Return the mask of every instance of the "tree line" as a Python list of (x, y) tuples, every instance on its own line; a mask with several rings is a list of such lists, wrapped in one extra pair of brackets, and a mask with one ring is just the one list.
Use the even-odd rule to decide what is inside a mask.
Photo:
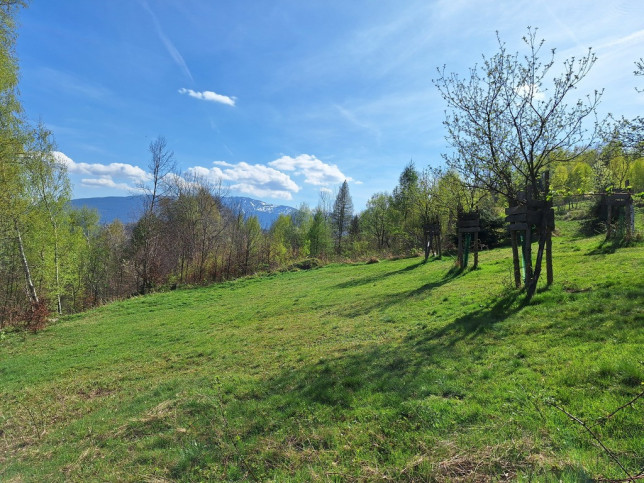
[[(112, 300), (180, 285), (218, 282), (295, 265), (306, 259), (338, 260), (421, 253), (425, 246), (424, 230), (430, 223), (439, 222), (446, 250), (453, 246), (459, 211), (479, 210), (481, 217), (481, 243), (491, 248), (506, 242), (503, 208), (522, 203), (520, 193), (529, 191), (535, 199), (554, 196), (562, 201), (576, 193), (603, 192), (613, 186), (644, 192), (642, 121), (621, 119), (607, 124), (594, 119), (601, 92), (568, 105), (564, 102), (596, 61), (592, 51), (578, 60), (565, 61), (562, 72), (552, 78), (554, 51), (543, 63), (540, 59), (542, 44), (531, 29), (525, 39), (528, 55), (510, 54), (499, 39), (499, 52), (471, 70), (465, 79), (441, 69), (435, 83), (449, 107), (444, 123), (452, 149), (443, 167), (418, 170), (412, 161), (405, 166), (393, 191), (373, 194), (360, 214), (355, 212), (346, 180), (333, 196), (322, 193), (317, 207), (300, 206), (296, 214), (279, 217), (267, 231), (261, 228), (258, 220), (223, 205), (224, 186), (205, 179), (177, 174), (173, 153), (162, 136), (149, 144), (148, 182), (138, 187), (146, 198), (137, 223), (125, 225), (118, 221), (100, 225), (97, 212), (70, 208), (71, 187), (64, 165), (56, 160), (54, 138), (43, 126), (27, 122), (17, 96), (18, 64), (15, 54), (15, 13), (22, 3), (0, 1), (0, 327), (26, 320), (38, 323), (50, 312), (61, 314), (79, 311)], [(540, 176), (549, 171), (551, 191), (544, 192)], [(641, 60), (635, 73), (642, 74)]]

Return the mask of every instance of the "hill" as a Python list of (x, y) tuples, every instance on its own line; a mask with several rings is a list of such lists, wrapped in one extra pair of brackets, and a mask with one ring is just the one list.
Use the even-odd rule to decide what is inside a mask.
[(539, 291), (528, 306), (511, 286), (511, 257), (509, 248), (482, 252), (480, 270), (457, 272), (450, 257), (425, 263), (419, 258), (384, 261), (376, 264), (330, 265), (314, 270), (277, 273), (208, 287), (161, 293), (114, 303), (80, 315), (65, 317), (38, 334), (4, 333), (0, 342), (0, 422), (0, 481), (313, 481), (586, 481), (601, 477), (619, 479), (627, 476), (580, 425), (571, 421), (554, 404), (587, 422), (625, 468), (634, 475), (644, 466), (643, 398), (606, 417), (641, 393), (644, 379), (644, 245), (619, 249), (603, 244), (600, 237), (580, 238), (572, 223), (559, 223), (560, 235), (554, 239), (555, 285)]
[[(137, 221), (142, 210), (143, 202), (143, 197), (139, 196), (113, 197), (81, 198), (72, 200), (71, 205), (75, 208), (87, 207), (98, 211), (101, 223), (110, 223), (116, 219), (124, 223), (131, 223)], [(263, 229), (268, 229), (281, 214), (288, 215), (295, 213), (296, 209), (288, 206), (280, 205), (273, 205), (253, 198), (228, 196), (222, 199), (223, 203), (234, 211), (240, 210), (247, 218), (253, 215), (257, 217)]]

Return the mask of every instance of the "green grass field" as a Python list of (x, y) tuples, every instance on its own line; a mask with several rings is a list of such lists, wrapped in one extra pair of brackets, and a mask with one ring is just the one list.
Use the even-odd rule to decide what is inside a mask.
[(58, 321), (37, 334), (10, 332), (0, 334), (0, 481), (219, 481), (223, 480), (298, 481), (583, 481), (601, 477), (622, 479), (628, 476), (583, 428), (550, 404), (555, 403), (588, 423), (632, 476), (644, 470), (644, 397), (603, 422), (602, 418), (644, 390), (644, 244), (614, 250), (602, 244), (602, 237), (576, 237), (574, 222), (558, 222), (560, 235), (554, 239), (555, 286), (539, 290), (529, 305), (522, 305), (522, 294), (512, 289), (510, 249), (483, 251), (479, 270), (455, 273), (451, 257), (422, 263), (421, 257), (373, 264), (332, 265), (308, 271), (286, 272), (201, 288), (162, 293), (116, 303)]

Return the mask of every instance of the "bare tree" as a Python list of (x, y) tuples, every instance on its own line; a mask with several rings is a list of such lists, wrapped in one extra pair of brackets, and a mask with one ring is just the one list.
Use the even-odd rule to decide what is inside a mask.
[(148, 166), (150, 178), (149, 182), (139, 187), (145, 193), (144, 212), (133, 233), (133, 238), (135, 253), (135, 263), (140, 280), (140, 292), (144, 294), (153, 286), (153, 266), (157, 254), (159, 229), (160, 225), (157, 214), (159, 199), (164, 196), (168, 188), (167, 183), (171, 174), (175, 171), (174, 154), (167, 147), (167, 143), (164, 137), (160, 136), (148, 145), (151, 156)]
[[(569, 153), (568, 161), (574, 159), (590, 147), (599, 128), (595, 115), (602, 93), (596, 90), (585, 98), (576, 100), (570, 105), (565, 102), (588, 73), (597, 59), (591, 49), (579, 59), (571, 58), (563, 61), (561, 72), (551, 79), (556, 49), (551, 50), (545, 62), (541, 60), (544, 41), (536, 41), (537, 30), (529, 28), (527, 34), (523, 39), (528, 51), (525, 55), (508, 53), (505, 45), (498, 37), (499, 51), (490, 58), (483, 57), (483, 63), (470, 69), (469, 76), (463, 79), (457, 74), (445, 74), (445, 67), (439, 70), (440, 77), (434, 81), (448, 106), (444, 124), (448, 131), (447, 139), (454, 149), (454, 153), (446, 156), (449, 166), (457, 170), (467, 183), (505, 196), (511, 201), (517, 202), (517, 192), (527, 186), (536, 200), (544, 196), (538, 188), (541, 174), (548, 169), (554, 158), (553, 153)], [(594, 118), (591, 126), (586, 118)]]

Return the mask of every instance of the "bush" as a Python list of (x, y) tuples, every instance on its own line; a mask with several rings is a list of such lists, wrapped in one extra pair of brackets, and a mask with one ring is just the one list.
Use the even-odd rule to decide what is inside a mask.
[(317, 258), (308, 258), (303, 260), (296, 262), (292, 264), (288, 267), (288, 270), (308, 270), (320, 267), (324, 264)]
[(32, 305), (30, 309), (25, 313), (24, 320), (25, 328), (35, 333), (45, 328), (49, 320), (50, 311), (49, 311), (47, 302), (41, 299), (38, 303)]

